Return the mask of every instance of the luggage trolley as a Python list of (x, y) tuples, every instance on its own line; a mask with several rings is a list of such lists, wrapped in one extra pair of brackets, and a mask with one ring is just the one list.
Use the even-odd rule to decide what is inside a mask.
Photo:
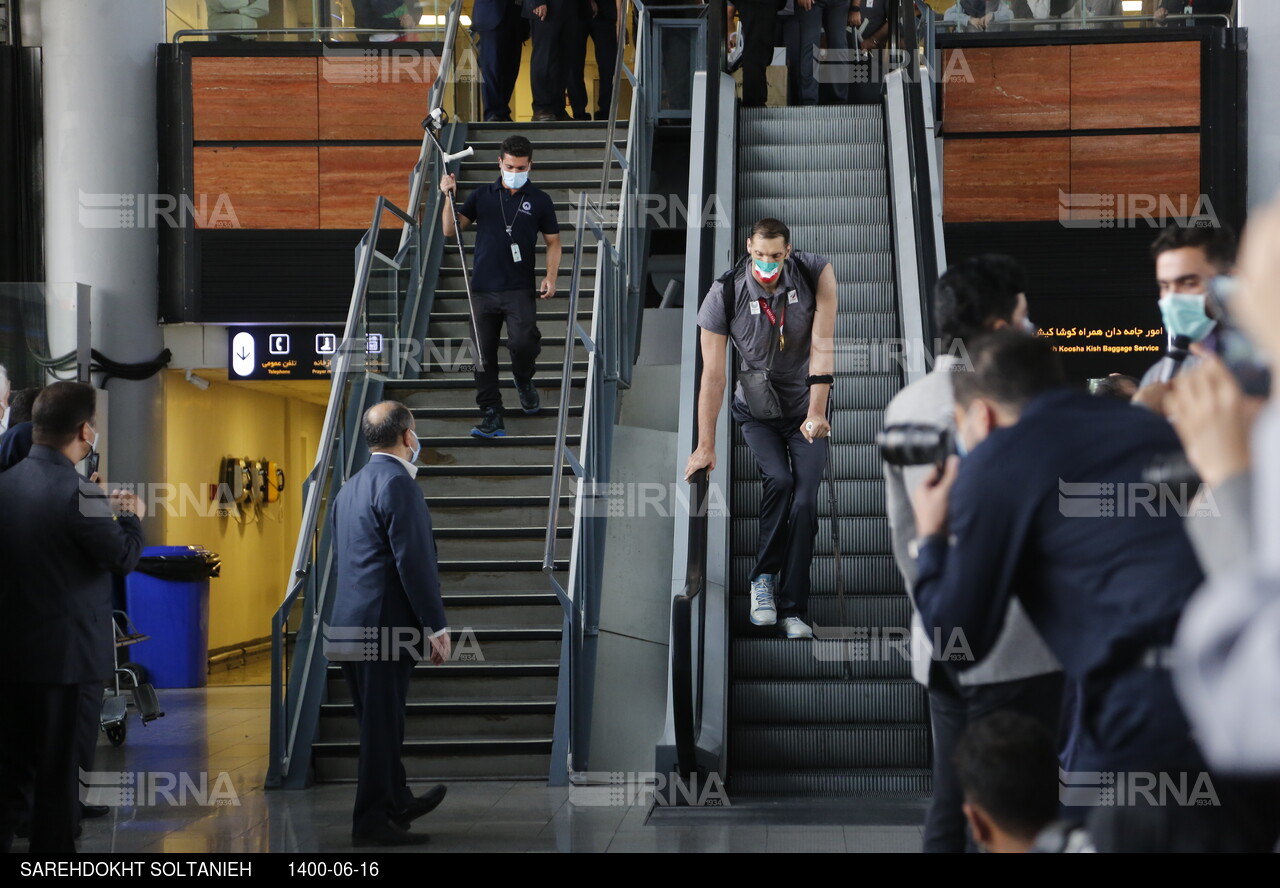
[(112, 745), (121, 746), (127, 735), (127, 716), (128, 700), (122, 689), (122, 677), (126, 688), (132, 695), (134, 705), (144, 726), (165, 714), (160, 708), (155, 690), (146, 680), (145, 670), (138, 664), (126, 661), (122, 665), (120, 651), (138, 643), (149, 640), (150, 636), (139, 632), (126, 613), (120, 610), (114, 610), (112, 623), (114, 635), (113, 658), (114, 665), (113, 678), (114, 687), (105, 692), (101, 714), (100, 725)]

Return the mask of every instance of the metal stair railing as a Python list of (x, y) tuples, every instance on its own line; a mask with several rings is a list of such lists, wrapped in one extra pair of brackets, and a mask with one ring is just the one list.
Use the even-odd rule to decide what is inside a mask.
[[(625, 0), (620, 11), (620, 37), (601, 178), (601, 191), (596, 201), (580, 192), (569, 293), (569, 305), (543, 568), (564, 611), (563, 629), (554, 734), (549, 780), (552, 785), (567, 785), (571, 772), (587, 769), (594, 676), (604, 562), (609, 479), (619, 391), (629, 386), (637, 349), (643, 308), (646, 229), (637, 209), (649, 186), (652, 144), (658, 109), (656, 54), (661, 27), (646, 4)], [(580, 341), (589, 355), (579, 456), (566, 445), (574, 347)], [(578, 481), (567, 581), (563, 586), (555, 574), (565, 567), (555, 554), (564, 468), (567, 464)], [(595, 307), (589, 333), (578, 320), (578, 307), (585, 240), (589, 232), (597, 241)], [(614, 139), (622, 75), (633, 86), (625, 153), (617, 150)], [(633, 4), (636, 12), (634, 71), (623, 63)], [(615, 163), (623, 172), (616, 208), (609, 199), (609, 184)]]
[[(359, 430), (364, 411), (382, 397), (384, 381), (417, 374), (419, 349), (431, 310), (443, 249), (443, 238), (435, 222), (441, 210), (441, 194), (428, 184), (440, 175), (438, 158), (424, 150), (410, 177), (408, 212), (381, 196), (376, 199), (372, 223), (355, 249), (355, 272), (351, 299), (341, 341), (330, 362), (331, 388), (314, 467), (303, 484), (304, 506), (287, 591), (272, 620), (272, 672), (270, 710), (270, 751), (266, 788), (303, 788), (312, 781), (311, 750), (326, 689), (327, 660), (323, 651), (323, 635), (332, 605), (334, 555), (328, 511), (340, 487), (369, 458)], [(423, 116), (446, 99), (455, 69), (452, 50), (463, 0), (453, 0), (450, 7), (446, 49)], [(451, 123), (442, 141), (452, 146), (464, 139), (463, 128)], [(396, 242), (388, 239), (389, 223), (404, 226)], [(394, 256), (381, 249), (394, 246)]]

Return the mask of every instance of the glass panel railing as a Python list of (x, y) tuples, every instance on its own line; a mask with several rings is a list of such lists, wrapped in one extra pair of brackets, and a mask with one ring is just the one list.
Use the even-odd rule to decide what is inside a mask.
[(977, 33), (994, 33), (1014, 31), (1046, 31), (1115, 28), (1215, 27), (1235, 25), (1230, 3), (1221, 4), (1221, 9), (1208, 12), (1184, 13), (1189, 4), (1180, 3), (1157, 4), (1128, 12), (1119, 0), (1036, 0), (967, 0), (946, 8), (938, 18), (937, 28), (942, 32)]

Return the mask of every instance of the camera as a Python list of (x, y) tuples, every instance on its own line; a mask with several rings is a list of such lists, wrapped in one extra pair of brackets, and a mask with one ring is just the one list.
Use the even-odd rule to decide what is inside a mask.
[(899, 467), (929, 465), (944, 466), (948, 457), (957, 453), (953, 434), (949, 429), (927, 424), (903, 424), (888, 426), (878, 434), (876, 442), (884, 462)]

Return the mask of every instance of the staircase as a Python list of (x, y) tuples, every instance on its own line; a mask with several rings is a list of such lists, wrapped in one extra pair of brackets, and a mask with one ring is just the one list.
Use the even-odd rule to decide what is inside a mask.
[[(507, 410), (505, 438), (475, 439), (468, 434), (479, 418), (469, 357), (459, 362), (457, 345), (469, 338), (469, 315), (456, 244), (447, 243), (427, 336), (455, 347), (427, 357), (420, 380), (387, 382), (384, 397), (402, 401), (413, 410), (422, 447), (417, 478), (433, 518), (446, 611), (453, 631), (454, 661), (441, 666), (418, 665), (411, 682), (403, 757), (408, 778), (546, 778), (550, 768), (563, 613), (542, 569), (563, 358), (578, 192), (598, 197), (607, 124), (558, 122), (534, 124), (489, 123), (468, 125), (467, 140), (476, 155), (459, 166), (459, 198), (496, 177), (499, 144), (507, 135), (524, 134), (535, 146), (530, 180), (552, 197), (560, 223), (563, 251), (556, 298), (537, 301), (542, 347), (534, 377), (543, 404), (537, 416), (527, 416), (519, 409), (505, 346), (499, 348), (499, 370)], [(347, 689), (338, 667), (331, 665), (314, 756), (317, 780), (354, 779), (358, 752), (358, 730)], [(569, 446), (578, 446), (588, 357), (580, 344), (575, 347), (569, 417)], [(561, 498), (556, 560), (559, 582), (567, 587), (573, 481), (567, 477)], [(580, 322), (588, 329), (593, 308), (595, 251), (592, 242), (584, 250), (579, 307)], [(464, 232), (469, 268), (474, 254), (475, 231)], [(537, 281), (545, 274), (545, 247), (539, 241)]]
[[(886, 404), (902, 385), (901, 371), (884, 372), (850, 341), (892, 339), (901, 336), (894, 287), (893, 243), (883, 113), (879, 105), (743, 109), (739, 118), (737, 214), (739, 244), (747, 237), (752, 221), (771, 215), (789, 224), (795, 249), (823, 254), (833, 262), (839, 289), (831, 464), (837, 492), (846, 611), (843, 624), (837, 601), (829, 506), (825, 489), (819, 493), (821, 519), (813, 563), (809, 621), (817, 627), (859, 627), (871, 637), (891, 626), (901, 638), (909, 625), (909, 603), (892, 556), (880, 460), (874, 442)], [(916, 796), (928, 792), (930, 747), (924, 690), (910, 679), (910, 662), (877, 646), (784, 638), (775, 627), (754, 627), (748, 620), (748, 580), (756, 551), (761, 490), (757, 466), (735, 423), (732, 459), (730, 731), (728, 788), (733, 795), (869, 795)]]

